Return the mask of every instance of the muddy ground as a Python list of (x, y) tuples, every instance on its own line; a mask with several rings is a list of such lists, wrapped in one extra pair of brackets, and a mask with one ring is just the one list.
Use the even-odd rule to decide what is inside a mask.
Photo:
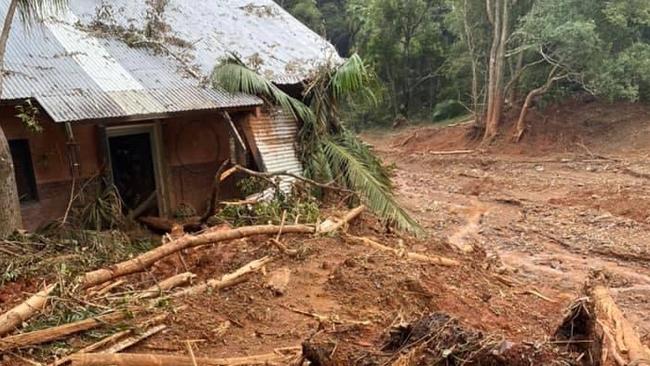
[[(429, 237), (420, 240), (387, 231), (367, 213), (348, 228), (349, 234), (370, 238), (388, 246), (424, 254), (440, 255), (459, 260), (460, 266), (446, 267), (418, 262), (369, 248), (342, 234), (330, 237), (282, 236), (283, 244), (298, 251), (298, 256), (281, 255), (265, 236), (198, 248), (164, 260), (147, 273), (129, 276), (128, 283), (114, 292), (146, 287), (165, 277), (190, 270), (198, 275), (198, 280), (218, 277), (267, 254), (278, 258), (261, 273), (248, 276), (248, 281), (225, 290), (175, 300), (173, 306), (187, 306), (166, 320), (167, 329), (128, 350), (134, 352), (187, 355), (187, 340), (197, 356), (216, 357), (244, 356), (299, 346), (307, 340), (325, 337), (332, 343), (331, 356), (343, 359), (339, 364), (389, 365), (400, 355), (385, 352), (387, 334), (396, 326), (435, 313), (457, 319), (461, 327), (479, 332), (482, 337), (499, 340), (508, 361), (494, 364), (550, 365), (583, 357), (553, 340), (568, 304), (582, 295), (587, 278), (598, 277), (607, 283), (628, 317), (633, 321), (646, 344), (650, 343), (650, 167), (642, 133), (650, 134), (650, 124), (645, 111), (634, 111), (629, 128), (642, 128), (644, 132), (634, 133), (634, 144), (620, 143), (601, 150), (598, 140), (614, 138), (593, 129), (593, 124), (568, 130), (559, 138), (555, 129), (533, 130), (519, 146), (503, 141), (482, 150), (467, 135), (472, 131), (468, 125), (442, 128), (415, 126), (396, 131), (364, 133), (364, 137), (392, 167), (399, 201), (425, 226)], [(26, 364), (18, 358), (46, 361), (89, 344), (93, 339), (79, 337), (20, 351), (18, 357), (5, 355), (2, 364)], [(278, 271), (290, 272), (290, 281), (284, 294), (277, 294), (266, 285), (269, 278)], [(615, 121), (602, 111), (590, 110), (597, 126), (608, 132)], [(24, 294), (35, 291), (38, 281), (12, 285)], [(456, 155), (434, 155), (439, 150), (473, 149), (473, 153)], [(0, 310), (5, 310), (25, 296), (4, 296)], [(445, 364), (463, 364), (458, 359)]]

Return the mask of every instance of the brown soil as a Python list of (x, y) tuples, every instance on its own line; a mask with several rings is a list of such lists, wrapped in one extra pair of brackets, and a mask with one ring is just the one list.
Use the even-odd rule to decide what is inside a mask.
[[(650, 343), (650, 243), (650, 188), (647, 175), (647, 154), (650, 150), (650, 114), (647, 109), (632, 105), (607, 106), (596, 104), (565, 106), (543, 118), (534, 114), (530, 134), (517, 146), (504, 139), (496, 142), (486, 151), (465, 155), (437, 156), (430, 151), (477, 148), (478, 143), (467, 138), (468, 125), (444, 128), (413, 127), (391, 133), (374, 133), (364, 136), (388, 162), (395, 165), (394, 176), (399, 199), (423, 224), (430, 235), (423, 241), (386, 232), (382, 225), (366, 214), (349, 228), (349, 233), (370, 238), (389, 246), (459, 259), (462, 265), (450, 268), (414, 262), (359, 245), (344, 236), (328, 237), (282, 236), (283, 243), (300, 253), (298, 259), (280, 255), (264, 236), (204, 247), (164, 260), (150, 272), (129, 277), (129, 282), (143, 288), (167, 276), (189, 270), (203, 279), (218, 277), (265, 255), (279, 256), (263, 273), (252, 274), (246, 282), (220, 292), (180, 299), (173, 305), (187, 305), (186, 309), (167, 320), (168, 329), (132, 348), (128, 352), (168, 353), (186, 355), (186, 340), (193, 341), (196, 356), (232, 357), (270, 352), (283, 347), (300, 346), (304, 341), (324, 338), (334, 346), (331, 351), (352, 366), (350, 359), (383, 362), (390, 361), (382, 350), (388, 331), (397, 324), (414, 321), (432, 313), (453, 317), (468, 334), (496, 335), (512, 343), (498, 365), (549, 365), (561, 358), (576, 359), (560, 346), (549, 342), (571, 301), (581, 296), (584, 282), (596, 272), (607, 279), (626, 315), (635, 323), (644, 340)], [(271, 272), (286, 267), (292, 271), (286, 294), (279, 296), (264, 285)], [(0, 301), (0, 310), (5, 310), (21, 299), (21, 294)], [(323, 315), (338, 321), (322, 323), (304, 312)], [(27, 287), (16, 285), (15, 291), (34, 291), (36, 281)], [(18, 360), (6, 355), (1, 364), (21, 364)], [(369, 320), (369, 325), (350, 324)]]

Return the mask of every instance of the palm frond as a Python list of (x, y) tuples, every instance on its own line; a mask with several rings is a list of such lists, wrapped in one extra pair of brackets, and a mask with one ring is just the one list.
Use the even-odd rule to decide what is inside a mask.
[(48, 16), (56, 14), (66, 9), (68, 4), (68, 0), (18, 0), (18, 13), (24, 24), (28, 25), (28, 26), (36, 21), (41, 20)]
[(286, 94), (271, 82), (246, 66), (241, 60), (233, 56), (215, 67), (212, 74), (213, 85), (218, 86), (231, 93), (243, 93), (262, 96), (268, 99), (272, 103), (281, 107), (292, 114), (298, 119), (307, 123), (313, 123), (315, 118), (311, 109), (301, 101)]
[(395, 200), (383, 170), (377, 170), (373, 167), (375, 158), (369, 159), (372, 153), (366, 150), (355, 150), (359, 145), (355, 143), (350, 144), (349, 137), (342, 139), (324, 139), (323, 144), (323, 150), (329, 161), (338, 172), (340, 172), (370, 210), (386, 221), (395, 223), (398, 228), (418, 235), (425, 234), (422, 228)]
[(335, 70), (329, 82), (328, 88), (331, 92), (334, 98), (341, 100), (353, 94), (362, 93), (371, 100), (376, 100), (370, 88), (367, 87), (372, 77), (372, 73), (358, 54), (354, 54)]

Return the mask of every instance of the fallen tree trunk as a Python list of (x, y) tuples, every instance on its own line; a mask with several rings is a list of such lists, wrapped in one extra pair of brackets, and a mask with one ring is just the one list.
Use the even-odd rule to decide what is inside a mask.
[(404, 257), (408, 259), (425, 262), (438, 265), (451, 267), (460, 265), (460, 262), (456, 261), (456, 260), (440, 256), (425, 255), (419, 253), (402, 251), (398, 249), (386, 246), (376, 242), (368, 238), (349, 235), (347, 236), (370, 247), (381, 251), (390, 252), (399, 257)]
[(173, 296), (176, 297), (186, 295), (195, 295), (204, 292), (209, 289), (219, 290), (233, 285), (239, 283), (241, 278), (247, 274), (257, 271), (269, 263), (273, 261), (273, 258), (267, 256), (249, 263), (231, 273), (225, 275), (218, 279), (213, 279), (205, 282), (205, 283), (188, 288), (174, 294)]
[(625, 361), (624, 365), (650, 366), (650, 349), (643, 344), (638, 333), (626, 318), (609, 293), (608, 289), (602, 286), (595, 286), (588, 292), (594, 302), (595, 312), (597, 323), (600, 325), (603, 335), (602, 365), (606, 365), (610, 354), (618, 365), (625, 358), (629, 359), (629, 362)]
[(47, 303), (49, 294), (53, 291), (56, 286), (56, 284), (47, 287), (43, 290), (35, 294), (22, 303), (0, 316), (0, 336), (5, 335), (12, 331), (43, 309)]
[(80, 354), (71, 356), (74, 366), (180, 366), (218, 366), (255, 365), (265, 365), (287, 361), (289, 357), (278, 353), (272, 353), (245, 357), (223, 358), (195, 358), (194, 360), (190, 357), (164, 355), (150, 354), (116, 354), (97, 353), (93, 354)]
[[(82, 287), (86, 288), (100, 284), (115, 278), (143, 271), (157, 261), (180, 250), (192, 247), (224, 241), (228, 241), (256, 235), (269, 235), (276, 234), (281, 228), (280, 226), (272, 225), (261, 225), (259, 226), (250, 226), (215, 232), (195, 236), (189, 235), (185, 236), (144, 253), (135, 258), (114, 265), (108, 268), (99, 269), (85, 274), (79, 280)], [(314, 227), (304, 225), (290, 225), (282, 228), (282, 233), (315, 233)]]
[[(260, 225), (258, 226), (250, 226), (214, 232), (208, 232), (197, 236), (187, 235), (144, 253), (135, 258), (114, 265), (110, 267), (89, 272), (77, 279), (83, 288), (92, 287), (113, 279), (119, 277), (143, 271), (162, 258), (187, 248), (224, 241), (228, 241), (256, 235), (272, 235), (280, 232), (284, 234), (293, 233), (301, 233), (308, 234), (317, 232), (313, 226), (301, 225)], [(350, 211), (341, 221), (334, 224), (320, 226), (318, 233), (328, 233), (333, 232), (361, 214), (365, 210), (365, 206), (360, 206)]]
[(163, 294), (164, 292), (189, 282), (197, 276), (190, 272), (186, 272), (168, 278), (153, 286), (139, 294), (137, 297), (141, 299), (146, 299), (155, 297)]
[(128, 317), (130, 313), (126, 311), (117, 312), (59, 326), (16, 335), (0, 339), (0, 352), (4, 352), (15, 349), (48, 342), (64, 338), (69, 335), (107, 325), (118, 323)]

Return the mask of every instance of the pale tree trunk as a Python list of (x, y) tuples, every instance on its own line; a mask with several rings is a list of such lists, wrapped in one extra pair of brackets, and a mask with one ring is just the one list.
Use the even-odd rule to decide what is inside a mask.
[(466, 0), (463, 3), (464, 6), (463, 13), (464, 28), (466, 36), (467, 45), (471, 60), (472, 81), (471, 86), (471, 94), (472, 104), (471, 108), (474, 114), (476, 125), (482, 127), (483, 125), (483, 120), (482, 116), (483, 112), (481, 108), (479, 85), (479, 65), (476, 54), (472, 29), (469, 23), (469, 8)]
[[(0, 127), (0, 238), (5, 238), (16, 230), (22, 227), (22, 221), (18, 194), (12, 157), (7, 139), (1, 126)], [(0, 95), (2, 95), (4, 74), (4, 63), (5, 53), (13, 19), (18, 5), (18, 0), (12, 0), (9, 5), (0, 36)]]
[(488, 104), (486, 114), (484, 142), (488, 142), (492, 140), (498, 132), (499, 124), (501, 119), (504, 101), (504, 78), (505, 56), (505, 49), (508, 36), (509, 24), (509, 4), (510, 0), (495, 0), (494, 8), (488, 7), (488, 17), (493, 20), (493, 40), (490, 53), (489, 69), (487, 94)]
[(565, 75), (554, 77), (555, 74), (558, 68), (556, 65), (550, 72), (545, 84), (529, 92), (521, 109), (520, 114), (518, 119), (513, 137), (513, 142), (519, 142), (523, 136), (525, 132), (526, 128), (526, 117), (529, 110), (532, 105), (534, 99), (546, 93), (550, 89), (554, 82), (568, 77)]

